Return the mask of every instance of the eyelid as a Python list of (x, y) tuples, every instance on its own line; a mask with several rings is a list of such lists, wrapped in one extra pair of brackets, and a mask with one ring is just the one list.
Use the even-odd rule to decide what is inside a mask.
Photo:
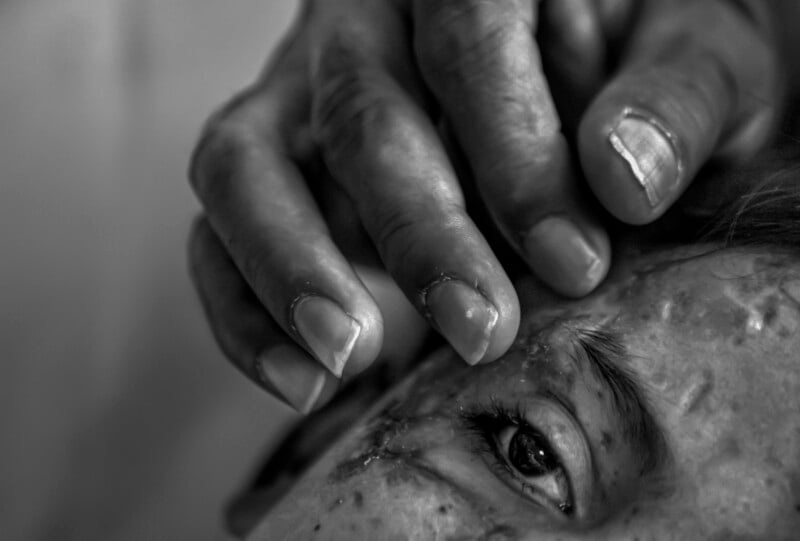
[(589, 502), (594, 491), (594, 463), (587, 436), (572, 412), (568, 411), (562, 400), (555, 400), (551, 397), (539, 397), (529, 400), (520, 408), (526, 422), (541, 432), (547, 439), (553, 451), (557, 454), (562, 465), (565, 469), (571, 485), (575, 516), (580, 518), (586, 515)]

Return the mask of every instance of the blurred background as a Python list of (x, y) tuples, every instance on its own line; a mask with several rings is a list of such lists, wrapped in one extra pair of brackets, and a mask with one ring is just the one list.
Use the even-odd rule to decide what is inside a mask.
[(254, 78), (290, 20), (297, 2), (289, 0), (0, 0), (0, 355), (0, 536), (3, 540), (176, 539), (221, 539), (223, 502), (246, 479), (269, 444), (291, 418), (288, 410), (250, 385), (226, 363), (212, 341), (186, 274), (185, 241), (190, 221), (198, 208), (184, 176), (194, 139), (209, 112)]

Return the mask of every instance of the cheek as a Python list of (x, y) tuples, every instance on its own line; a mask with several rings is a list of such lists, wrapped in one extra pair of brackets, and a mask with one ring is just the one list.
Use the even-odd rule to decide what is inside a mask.
[(598, 538), (621, 539), (704, 539), (721, 540), (756, 539), (797, 539), (797, 532), (800, 527), (800, 515), (792, 496), (791, 479), (770, 467), (742, 459), (733, 459), (713, 464), (697, 475), (684, 475), (672, 492), (663, 499), (644, 500), (632, 504), (603, 527), (602, 531), (596, 532)]
[(260, 530), (269, 534), (265, 539), (304, 539), (308, 538), (362, 540), (389, 539), (416, 539), (479, 538), (486, 533), (487, 527), (467, 502), (448, 485), (425, 472), (414, 469), (400, 461), (380, 460), (358, 474), (341, 481), (318, 479), (307, 479), (298, 486), (263, 521)]
[(800, 526), (800, 516), (795, 509), (790, 485), (786, 476), (773, 467), (741, 459), (733, 459), (711, 465), (703, 471), (699, 479), (701, 484), (698, 488), (697, 508), (703, 511), (704, 520), (711, 526), (759, 538), (786, 538)]

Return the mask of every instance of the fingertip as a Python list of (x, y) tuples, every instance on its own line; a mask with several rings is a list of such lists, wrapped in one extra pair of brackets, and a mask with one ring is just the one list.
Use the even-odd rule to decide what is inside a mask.
[(359, 310), (354, 314), (354, 318), (358, 323), (360, 330), (357, 338), (354, 342), (351, 352), (342, 372), (342, 378), (346, 380), (360, 373), (370, 366), (379, 356), (383, 344), (384, 330), (383, 318), (378, 306), (371, 302), (372, 306), (367, 310)]
[(302, 293), (295, 298), (289, 309), (291, 324), (301, 344), (305, 346), (309, 353), (336, 378), (349, 378), (366, 369), (377, 357), (381, 349), (383, 337), (383, 323), (380, 310), (364, 290), (356, 293), (340, 296), (349, 299), (343, 303), (335, 302), (331, 297), (318, 293)]
[(336, 377), (341, 377), (345, 365), (351, 356), (355, 344), (359, 337), (362, 327), (358, 321), (346, 313), (338, 304), (323, 296), (317, 295), (304, 295), (294, 301), (291, 309), (293, 326), (315, 357)]
[(257, 382), (271, 394), (302, 414), (307, 414), (323, 404), (323, 398), (329, 401), (331, 394), (330, 387), (338, 387), (338, 379), (321, 365), (297, 347), (289, 344), (279, 344), (267, 348), (258, 355), (255, 361), (254, 371)]
[(504, 276), (502, 280), (497, 279), (492, 296), (492, 301), (498, 312), (498, 318), (487, 348), (479, 362), (481, 364), (492, 362), (500, 358), (509, 349), (516, 339), (519, 329), (521, 313), (518, 297), (511, 281)]
[(487, 364), (496, 361), (504, 355), (515, 341), (519, 328), (520, 319), (516, 313), (516, 317), (509, 317), (498, 321), (491, 340), (482, 357), (475, 364)]
[(460, 280), (443, 277), (429, 285), (423, 293), (423, 301), (432, 322), (467, 364), (474, 365), (483, 358), (490, 344), (499, 316), (497, 309), (484, 295), (471, 285)]
[(607, 274), (610, 262), (610, 243), (606, 232), (598, 225), (591, 223), (579, 223), (573, 219), (562, 215), (552, 215), (545, 218), (535, 225), (523, 240), (523, 250), (532, 269), (537, 276), (559, 294), (569, 297), (580, 297), (589, 293), (599, 285)]
[(430, 284), (423, 292), (423, 302), (429, 318), (434, 325), (467, 364), (474, 365), (494, 361), (504, 354), (512, 344), (518, 332), (520, 317), (519, 302), (510, 282), (506, 280), (501, 284), (494, 283), (491, 294), (461, 280), (448, 277), (443, 277)]
[(579, 129), (578, 142), (580, 160), (589, 186), (604, 208), (618, 219), (626, 223), (637, 225), (649, 223), (663, 214), (681, 193), (685, 178), (681, 148), (673, 131), (654, 114), (641, 109), (626, 107), (614, 107), (592, 106), (582, 121)]

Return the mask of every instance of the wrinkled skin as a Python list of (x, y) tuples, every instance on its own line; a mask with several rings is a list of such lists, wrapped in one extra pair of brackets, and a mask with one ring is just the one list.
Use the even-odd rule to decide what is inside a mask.
[[(697, 247), (626, 258), (606, 284), (592, 296), (578, 301), (558, 300), (530, 281), (518, 286), (526, 317), (515, 345), (497, 364), (463, 368), (454, 354), (446, 351), (434, 355), (333, 446), (262, 519), (249, 540), (359, 539), (795, 539), (800, 523), (800, 258), (771, 249), (734, 249), (722, 251)], [(498, 460), (465, 419), (471, 412), (499, 407), (520, 411), (526, 421), (547, 436), (567, 474), (572, 513), (566, 513), (540, 489), (526, 488), (509, 469), (493, 465)], [(614, 398), (574, 345), (577, 334), (595, 329), (618, 335), (628, 353), (613, 359), (643, 384), (643, 405), (657, 430), (641, 443), (613, 413)], [(553, 488), (541, 479), (530, 484)]]

